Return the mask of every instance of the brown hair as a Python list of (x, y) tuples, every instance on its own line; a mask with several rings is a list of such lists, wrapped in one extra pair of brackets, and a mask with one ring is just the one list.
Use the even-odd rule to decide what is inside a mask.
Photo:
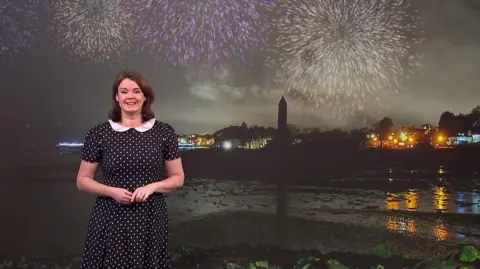
[(120, 71), (117, 75), (115, 80), (113, 84), (112, 93), (112, 107), (108, 114), (110, 119), (115, 122), (121, 122), (121, 109), (116, 99), (116, 96), (118, 89), (119, 84), (125, 79), (129, 79), (137, 83), (147, 100), (143, 103), (142, 110), (142, 121), (144, 122), (154, 118), (154, 113), (150, 107), (154, 100), (154, 96), (153, 91), (151, 87), (146, 78), (137, 72), (133, 71)]

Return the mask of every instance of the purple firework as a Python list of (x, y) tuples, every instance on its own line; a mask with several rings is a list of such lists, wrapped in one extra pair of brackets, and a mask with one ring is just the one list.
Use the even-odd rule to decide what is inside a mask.
[(95, 64), (100, 64), (108, 60), (121, 58), (126, 49), (130, 48), (135, 27), (136, 9), (130, 6), (131, 0), (61, 0), (54, 2), (51, 6), (52, 13), (50, 29), (55, 36), (55, 42), (58, 47), (68, 52), (69, 57), (75, 60), (83, 59)]
[(31, 49), (35, 43), (35, 34), (37, 33), (39, 21), (38, 13), (40, 5), (43, 1), (39, 0), (0, 0), (0, 58), (3, 60), (7, 60), (24, 49)]
[(268, 32), (268, 18), (275, 7), (275, 0), (198, 0), (194, 1), (184, 0), (139, 0), (141, 6), (144, 10), (139, 31), (140, 39), (144, 48), (153, 54), (155, 58), (161, 58), (175, 65), (185, 65), (193, 61), (210, 62), (221, 62), (226, 59), (235, 57), (244, 60), (245, 53), (265, 49)]

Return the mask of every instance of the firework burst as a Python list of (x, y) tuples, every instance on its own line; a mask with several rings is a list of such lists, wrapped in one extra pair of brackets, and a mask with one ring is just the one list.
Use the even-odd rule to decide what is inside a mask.
[(409, 13), (410, 0), (301, 0), (284, 2), (281, 6), (282, 14), (278, 22), (278, 38), (267, 63), (278, 68), (278, 81), (290, 88), (301, 92), (310, 103), (342, 105), (352, 111), (356, 108), (361, 109), (365, 102), (370, 101), (387, 92), (396, 92), (400, 87), (400, 83), (407, 73), (408, 67), (417, 61), (410, 52), (410, 45), (421, 40), (416, 38), (416, 29), (418, 18)]
[(55, 34), (55, 38), (59, 47), (68, 51), (74, 58), (85, 59), (95, 63), (99, 63), (114, 57), (118, 57), (130, 46), (135, 26), (130, 2), (126, 0), (64, 0), (56, 1), (52, 6), (52, 19), (53, 23), (50, 28)]
[(20, 53), (24, 49), (31, 49), (35, 43), (35, 35), (38, 30), (39, 19), (38, 14), (38, 10), (42, 1), (38, 0), (2, 0), (0, 3), (0, 57), (2, 61), (11, 59), (16, 54)]
[(338, 93), (334, 94), (322, 93), (315, 93), (311, 91), (306, 91), (290, 89), (285, 94), (298, 106), (302, 106), (306, 108), (316, 115), (329, 120), (335, 120), (340, 122), (344, 121), (348, 122), (350, 118), (355, 117), (359, 113), (367, 115), (378, 115), (382, 107), (382, 96), (380, 94), (367, 96), (361, 96), (357, 97), (354, 95), (349, 95)]
[(194, 1), (182, 0), (142, 0), (146, 3), (137, 5), (145, 9), (142, 23), (138, 31), (143, 48), (150, 52), (156, 59), (162, 59), (175, 65), (185, 65), (194, 61), (199, 62), (220, 63), (219, 67), (227, 59), (237, 58), (241, 62), (245, 61), (244, 55), (249, 52), (263, 49), (266, 44), (268, 27), (268, 12), (273, 11), (275, 4), (275, 0), (198, 0)]

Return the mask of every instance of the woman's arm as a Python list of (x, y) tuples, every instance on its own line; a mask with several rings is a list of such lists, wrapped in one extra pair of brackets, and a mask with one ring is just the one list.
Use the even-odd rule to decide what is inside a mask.
[(174, 160), (165, 160), (165, 167), (166, 173), (167, 178), (163, 180), (158, 182), (152, 183), (150, 185), (155, 192), (164, 193), (170, 192), (183, 186), (184, 182), (184, 172), (182, 163), (181, 158), (178, 158)]
[(77, 176), (76, 185), (79, 190), (83, 191), (99, 196), (111, 196), (111, 187), (105, 185), (95, 180), (94, 177), (96, 173), (98, 167), (98, 163), (93, 163), (82, 160), (80, 166)]

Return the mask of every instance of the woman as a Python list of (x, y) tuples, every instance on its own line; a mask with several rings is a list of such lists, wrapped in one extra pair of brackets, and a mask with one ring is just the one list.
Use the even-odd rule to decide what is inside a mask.
[[(166, 204), (162, 194), (173, 191), (184, 184), (184, 174), (177, 141), (174, 129), (168, 124), (156, 121), (150, 107), (154, 99), (153, 91), (146, 79), (136, 72), (120, 72), (114, 81), (112, 97), (113, 107), (109, 114), (110, 121), (100, 124), (89, 130), (85, 139), (77, 181), (77, 188), (97, 196), (89, 224), (81, 268), (86, 269), (108, 268), (121, 269), (171, 268), (167, 247), (168, 241), (168, 221)], [(97, 182), (94, 177), (99, 166), (103, 169), (104, 184)], [(166, 178), (162, 180), (160, 170), (163, 165), (166, 171)]]

